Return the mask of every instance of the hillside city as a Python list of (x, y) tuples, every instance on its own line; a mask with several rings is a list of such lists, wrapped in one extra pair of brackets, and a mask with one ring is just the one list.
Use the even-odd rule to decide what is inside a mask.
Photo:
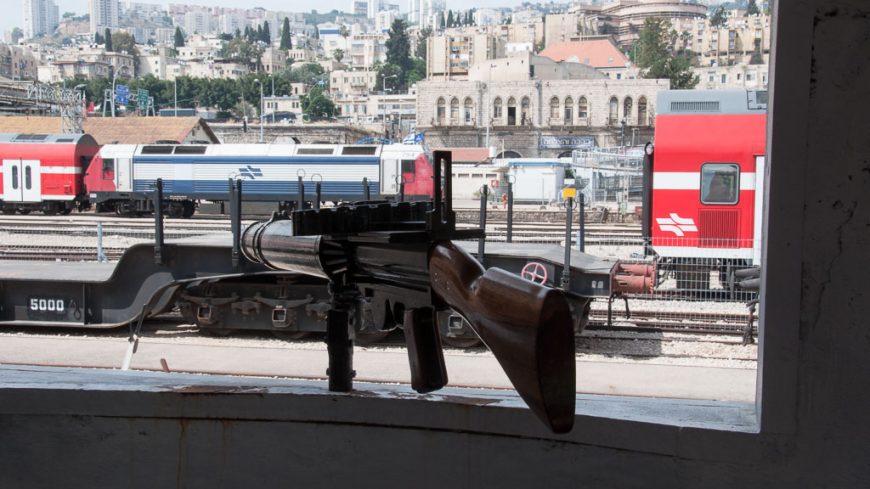
[[(358, 127), (361, 133), (394, 141), (425, 134), (427, 143), (448, 147), (499, 147), (502, 155), (557, 156), (578, 148), (635, 145), (652, 134), (657, 93), (671, 89), (767, 89), (770, 40), (770, 6), (766, 0), (712, 1), (642, 0), (530, 3), (511, 8), (448, 9), (445, 0), (410, 0), (401, 6), (390, 0), (350, 0), (344, 10), (297, 12), (175, 4), (166, 5), (114, 0), (89, 0), (88, 12), (61, 12), (53, 0), (22, 0), (24, 24), (5, 33), (0, 49), (0, 97), (11, 97), (25, 85), (62, 87), (76, 96), (75, 117), (80, 120), (103, 117), (196, 116), (210, 122), (254, 126), (251, 142), (255, 142), (257, 126), (340, 125)], [(66, 105), (36, 104), (28, 105), (3, 104), (5, 115), (53, 115), (70, 110)]]

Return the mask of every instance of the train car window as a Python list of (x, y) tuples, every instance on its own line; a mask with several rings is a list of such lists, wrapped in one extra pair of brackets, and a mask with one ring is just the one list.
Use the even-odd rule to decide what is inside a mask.
[(74, 140), (70, 138), (61, 138), (54, 141), (57, 143), (72, 143)]
[(205, 146), (176, 146), (175, 149), (174, 154), (178, 155), (181, 154), (205, 154), (207, 149)]
[(28, 167), (25, 167), (25, 188), (29, 190), (30, 189), (32, 188), (32, 171), (30, 166), (26, 166)]
[(342, 148), (342, 155), (375, 155), (377, 150), (377, 146), (347, 146)]
[(42, 134), (20, 134), (14, 138), (14, 141), (43, 141), (47, 139), (48, 135)]
[(401, 173), (404, 174), (411, 173), (415, 173), (415, 160), (401, 160)]
[(335, 149), (331, 148), (299, 148), (297, 151), (297, 155), (332, 155)]
[(141, 154), (172, 154), (174, 147), (172, 146), (161, 146), (152, 145), (148, 146), (144, 146), (141, 151)]
[(13, 166), (12, 169), (12, 188), (16, 191), (19, 187), (19, 170), (17, 166)]
[(114, 159), (108, 158), (104, 158), (102, 161), (102, 179), (114, 179), (114, 167), (115, 163)]
[(701, 170), (701, 201), (703, 204), (716, 205), (733, 205), (737, 203), (739, 199), (739, 184), (740, 170), (739, 165), (728, 163), (707, 163), (702, 165)]

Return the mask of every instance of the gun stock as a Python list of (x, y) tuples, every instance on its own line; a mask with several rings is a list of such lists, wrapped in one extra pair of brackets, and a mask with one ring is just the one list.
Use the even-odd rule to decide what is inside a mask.
[(476, 333), (492, 352), (521, 396), (535, 414), (556, 433), (568, 432), (573, 427), (576, 377), (574, 336), (570, 308), (561, 292), (531, 282), (497, 268), (484, 269), (473, 257), (450, 242), (442, 242), (435, 245), (430, 253), (429, 266), (433, 291), (455, 310), (464, 316)]

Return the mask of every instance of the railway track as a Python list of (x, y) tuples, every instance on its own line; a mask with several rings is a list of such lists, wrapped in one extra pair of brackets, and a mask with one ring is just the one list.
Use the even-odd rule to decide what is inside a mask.
[(592, 309), (586, 330), (597, 331), (660, 332), (669, 332), (703, 334), (744, 335), (751, 322), (752, 334), (757, 334), (757, 316), (748, 314), (712, 312), (694, 312), (667, 310), (645, 310), (631, 311), (629, 318), (619, 314), (614, 314), (612, 322), (608, 323), (608, 314), (606, 310)]

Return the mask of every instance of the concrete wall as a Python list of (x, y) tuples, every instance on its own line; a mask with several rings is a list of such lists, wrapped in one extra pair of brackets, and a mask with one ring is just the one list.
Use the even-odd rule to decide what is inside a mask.
[(514, 397), (498, 393), (451, 390), (420, 397), (401, 387), (363, 387), (355, 395), (328, 395), (319, 384), (141, 374), (68, 372), (56, 369), (0, 368), (0, 486), (5, 487), (370, 487), (663, 487), (680, 488), (867, 487), (870, 482), (870, 388), (869, 282), (870, 158), (865, 142), (870, 124), (862, 115), (870, 104), (870, 9), (863, 0), (795, 0), (779, 3), (775, 45), (788, 47), (775, 57), (770, 137), (766, 234), (758, 402), (749, 405), (579, 396), (574, 432), (558, 437), (546, 434)]

